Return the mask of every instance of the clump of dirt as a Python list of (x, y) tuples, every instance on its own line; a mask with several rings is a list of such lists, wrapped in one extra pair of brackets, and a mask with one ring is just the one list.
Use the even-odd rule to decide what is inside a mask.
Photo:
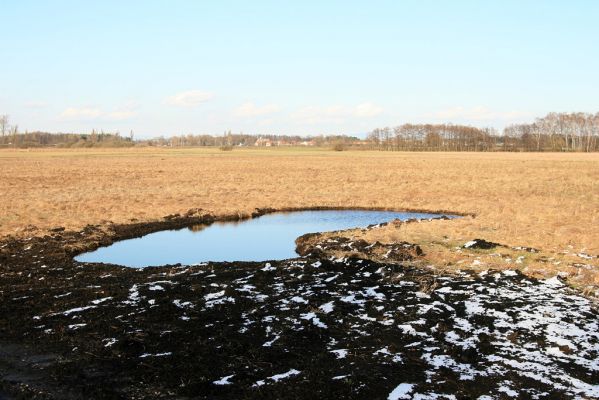
[(475, 239), (470, 241), (469, 241), (463, 245), (463, 248), (470, 249), (482, 249), (484, 250), (493, 249), (497, 247), (506, 247), (502, 245), (501, 244), (488, 241), (487, 241), (483, 239)]
[(320, 234), (307, 234), (296, 239), (296, 251), (299, 255), (326, 258), (333, 256), (338, 258), (342, 257), (364, 259), (375, 261), (388, 262), (399, 262), (412, 260), (423, 255), (422, 249), (417, 245), (406, 242), (392, 243), (382, 243), (378, 242), (370, 243), (362, 239), (353, 239), (342, 236), (327, 236)]

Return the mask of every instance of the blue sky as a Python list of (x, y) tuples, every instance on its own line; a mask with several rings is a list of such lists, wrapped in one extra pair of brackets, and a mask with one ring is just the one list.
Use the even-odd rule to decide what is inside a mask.
[(363, 133), (380, 126), (414, 122), (448, 122), (500, 127), (513, 122), (529, 121), (550, 111), (599, 111), (599, 1), (593, 1), (313, 1), (50, 1), (4, 0), (1, 9), (0, 114), (8, 114), (21, 130), (72, 131), (87, 132), (94, 129), (134, 131), (137, 137), (194, 133), (220, 134), (227, 129), (248, 133), (301, 134)]

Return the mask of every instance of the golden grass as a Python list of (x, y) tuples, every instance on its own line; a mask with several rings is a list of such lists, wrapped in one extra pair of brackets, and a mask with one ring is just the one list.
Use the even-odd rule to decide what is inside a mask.
[[(379, 240), (399, 239), (424, 243), (446, 243), (448, 248), (474, 238), (481, 238), (506, 244), (536, 247), (549, 254), (564, 252), (599, 254), (599, 154), (523, 153), (443, 153), (337, 152), (319, 149), (239, 149), (229, 152), (210, 149), (151, 149), (0, 151), (0, 235), (20, 233), (28, 224), (44, 229), (56, 226), (79, 228), (86, 224), (110, 221), (118, 223), (158, 219), (168, 214), (183, 213), (191, 208), (200, 207), (216, 213), (249, 212), (258, 207), (280, 208), (321, 206), (342, 207), (376, 207), (398, 209), (444, 210), (476, 214), (476, 218), (405, 225), (397, 232), (381, 230)], [(439, 262), (447, 258), (446, 254), (434, 258)]]

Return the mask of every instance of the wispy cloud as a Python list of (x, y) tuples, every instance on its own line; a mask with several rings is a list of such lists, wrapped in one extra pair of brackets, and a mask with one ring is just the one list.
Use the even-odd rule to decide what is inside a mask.
[(130, 102), (121, 107), (120, 107), (113, 111), (106, 112), (99, 108), (95, 107), (68, 107), (59, 114), (58, 119), (64, 121), (89, 121), (93, 120), (114, 121), (121, 121), (129, 119), (137, 115), (137, 104)]
[(197, 106), (212, 99), (214, 96), (212, 93), (200, 90), (191, 90), (178, 93), (172, 96), (167, 97), (164, 101), (164, 103), (170, 105), (180, 107), (184, 107), (188, 108)]
[(357, 105), (354, 109), (353, 114), (357, 117), (361, 118), (365, 118), (377, 116), (383, 113), (384, 109), (372, 103), (364, 103)]
[(97, 108), (85, 107), (80, 108), (72, 107), (68, 107), (59, 115), (59, 119), (64, 120), (85, 120), (96, 119), (103, 114), (101, 110)]
[(251, 102), (246, 102), (240, 106), (235, 110), (234, 115), (240, 117), (253, 117), (269, 115), (276, 113), (280, 111), (280, 107), (274, 104), (267, 104), (263, 106), (258, 106)]

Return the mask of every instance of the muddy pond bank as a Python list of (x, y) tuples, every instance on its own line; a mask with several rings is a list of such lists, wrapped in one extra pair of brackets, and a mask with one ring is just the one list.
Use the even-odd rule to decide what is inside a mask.
[[(413, 265), (412, 260), (419, 256), (417, 248), (405, 243), (395, 249), (378, 249), (380, 256), (398, 254), (384, 263), (356, 258), (332, 258), (326, 253), (306, 251), (306, 258), (256, 263), (210, 263), (203, 265), (131, 269), (108, 265), (73, 262), (72, 255), (120, 239), (188, 224), (191, 217), (203, 223), (213, 216), (173, 217), (166, 222), (112, 227), (110, 231), (91, 226), (80, 232), (56, 232), (43, 238), (7, 239), (0, 243), (0, 313), (0, 394), (8, 398), (340, 398), (381, 398), (422, 395), (444, 398), (510, 397), (569, 398), (599, 396), (599, 314), (588, 300), (570, 291), (557, 279), (537, 281), (513, 271), (443, 275)], [(326, 244), (333, 249), (349, 247), (363, 251), (369, 244), (337, 241)]]
[(425, 221), (444, 218), (449, 219), (456, 217), (436, 214), (392, 211), (342, 209), (344, 210), (306, 210), (290, 212), (276, 212), (250, 219), (194, 225), (188, 228), (173, 230), (164, 230), (132, 239), (120, 241), (76, 256), (75, 261), (116, 264), (134, 268), (175, 264), (193, 265), (203, 262), (231, 262), (235, 261), (256, 262), (267, 260), (282, 260), (298, 257), (296, 239), (301, 236), (311, 232), (336, 232), (383, 225), (391, 221), (401, 224), (405, 221)]

